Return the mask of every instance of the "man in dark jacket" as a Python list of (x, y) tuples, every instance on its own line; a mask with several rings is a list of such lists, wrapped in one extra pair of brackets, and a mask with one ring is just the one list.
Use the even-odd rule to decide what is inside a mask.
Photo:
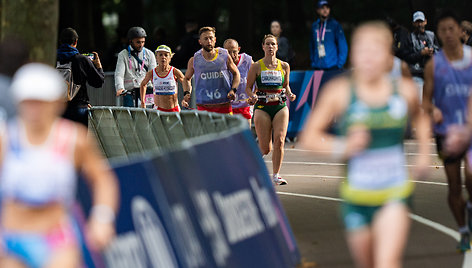
[(87, 111), (90, 106), (87, 90), (87, 82), (90, 86), (98, 88), (102, 86), (104, 81), (104, 74), (100, 60), (97, 53), (93, 51), (93, 60), (86, 56), (80, 54), (77, 48), (78, 36), (77, 32), (71, 28), (65, 28), (60, 34), (60, 45), (57, 51), (57, 59), (60, 64), (64, 64), (68, 62), (72, 63), (71, 68), (72, 70), (73, 82), (81, 87), (78, 92), (72, 100), (68, 101), (66, 110), (63, 117), (83, 124), (88, 127), (88, 115)]
[(409, 64), (410, 69), (413, 79), (417, 85), (420, 99), (422, 98), (424, 67), (427, 62), (439, 48), (438, 40), (433, 32), (425, 30), (427, 22), (424, 12), (418, 11), (413, 14), (413, 23), (414, 31), (410, 35), (408, 42), (408, 52), (405, 57), (405, 61)]

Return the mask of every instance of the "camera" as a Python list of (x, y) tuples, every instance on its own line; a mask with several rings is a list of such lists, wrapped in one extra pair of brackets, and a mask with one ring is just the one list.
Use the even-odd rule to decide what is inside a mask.
[(82, 54), (87, 57), (92, 61), (93, 61), (95, 57), (93, 53), (84, 53), (86, 54)]

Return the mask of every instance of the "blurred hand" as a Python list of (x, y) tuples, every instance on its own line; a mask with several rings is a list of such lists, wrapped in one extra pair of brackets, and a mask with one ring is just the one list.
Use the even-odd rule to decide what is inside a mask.
[(141, 108), (145, 108), (145, 103), (141, 102), (140, 106)]
[(437, 124), (441, 123), (443, 120), (443, 118), (441, 110), (439, 110), (436, 106), (435, 108), (434, 106), (432, 115), (433, 121), (436, 125)]
[(346, 138), (345, 158), (349, 158), (365, 150), (368, 146), (370, 142), (371, 137), (369, 131), (365, 126), (361, 125), (357, 125), (350, 128), (349, 129)]
[(413, 168), (413, 172), (414, 178), (415, 178), (419, 180), (423, 180), (427, 178), (429, 171), (429, 167), (431, 163), (430, 158), (428, 155), (421, 154), (416, 157), (416, 162), (414, 170)]
[(465, 151), (469, 147), (471, 137), (471, 133), (469, 129), (465, 126), (455, 125), (451, 125), (447, 131), (444, 147), (446, 155), (455, 156), (459, 155)]
[(115, 235), (115, 226), (111, 223), (103, 223), (95, 220), (91, 218), (88, 223), (86, 231), (86, 237), (89, 244), (92, 249), (98, 251), (102, 251), (105, 247), (109, 245)]

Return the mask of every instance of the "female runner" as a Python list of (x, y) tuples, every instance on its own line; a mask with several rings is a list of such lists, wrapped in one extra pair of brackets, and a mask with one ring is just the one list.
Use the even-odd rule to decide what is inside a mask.
[(32, 63), (20, 68), (13, 79), (11, 89), (18, 104), (18, 117), (1, 129), (0, 140), (0, 213), (0, 267), (27, 267), (38, 268), (66, 267), (75, 268), (80, 266), (80, 243), (76, 226), (70, 215), (75, 196), (78, 170), (82, 172), (91, 188), (93, 196), (93, 206), (86, 230), (86, 237), (90, 246), (98, 250), (102, 249), (110, 242), (114, 235), (114, 222), (118, 199), (118, 190), (116, 178), (92, 139), (87, 134), (87, 129), (79, 124), (60, 118), (65, 106), (64, 81), (55, 69), (39, 63)]
[[(247, 80), (246, 92), (249, 97), (248, 103), (254, 105), (254, 123), (259, 144), (259, 147), (263, 155), (267, 155), (273, 146), (272, 162), (273, 166), (273, 181), (275, 185), (281, 185), (288, 184), (286, 180), (280, 177), (279, 173), (281, 168), (284, 152), (284, 146), (289, 118), (289, 111), (286, 102), (287, 96), (290, 101), (296, 100), (296, 95), (292, 93), (289, 84), (290, 68), (289, 64), (276, 58), (276, 53), (278, 49), (277, 38), (270, 34), (264, 36), (262, 46), (264, 53), (264, 58), (252, 64), (248, 73)], [(257, 91), (253, 92), (254, 83), (257, 83)]]
[[(300, 144), (307, 149), (319, 151), (329, 151), (334, 156), (347, 162), (346, 181), (342, 184), (340, 192), (344, 201), (342, 205), (342, 215), (347, 231), (347, 240), (352, 255), (358, 267), (401, 267), (401, 260), (406, 241), (410, 223), (408, 215), (411, 198), (414, 186), (409, 178), (403, 146), (403, 139), (408, 117), (416, 127), (416, 134), (419, 144), (419, 155), (416, 163), (416, 177), (423, 177), (429, 162), (429, 120), (426, 114), (421, 112), (415, 85), (410, 79), (401, 78), (393, 79), (388, 75), (393, 57), (391, 51), (392, 35), (386, 24), (379, 22), (368, 22), (358, 27), (352, 38), (351, 62), (353, 66), (352, 74), (348, 77), (337, 78), (326, 85), (320, 100), (307, 123), (300, 137)], [(330, 135), (327, 130), (334, 118), (336, 118), (342, 137)]]

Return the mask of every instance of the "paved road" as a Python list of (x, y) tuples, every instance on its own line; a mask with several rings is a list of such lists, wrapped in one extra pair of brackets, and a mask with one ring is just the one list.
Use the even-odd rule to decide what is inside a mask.
[[(296, 148), (294, 144), (287, 144), (281, 175), (289, 181), (288, 185), (276, 187), (278, 194), (290, 221), (302, 255), (306, 260), (316, 262), (318, 267), (354, 267), (344, 238), (343, 228), (339, 215), (338, 185), (342, 182), (343, 164), (321, 156), (311, 154)], [(435, 153), (434, 145), (431, 143), (431, 156), (432, 162), (429, 179), (416, 183), (416, 189), (413, 202), (414, 208), (411, 215), (413, 219), (404, 261), (404, 267), (445, 267), (449, 268), (460, 267), (472, 267), (472, 252), (464, 255), (458, 253), (455, 249), (459, 235), (456, 231), (456, 225), (446, 203), (447, 187), (443, 168)], [(405, 148), (409, 169), (413, 168), (415, 163), (416, 143), (407, 141)], [(270, 172), (272, 170), (270, 157), (265, 157)]]

